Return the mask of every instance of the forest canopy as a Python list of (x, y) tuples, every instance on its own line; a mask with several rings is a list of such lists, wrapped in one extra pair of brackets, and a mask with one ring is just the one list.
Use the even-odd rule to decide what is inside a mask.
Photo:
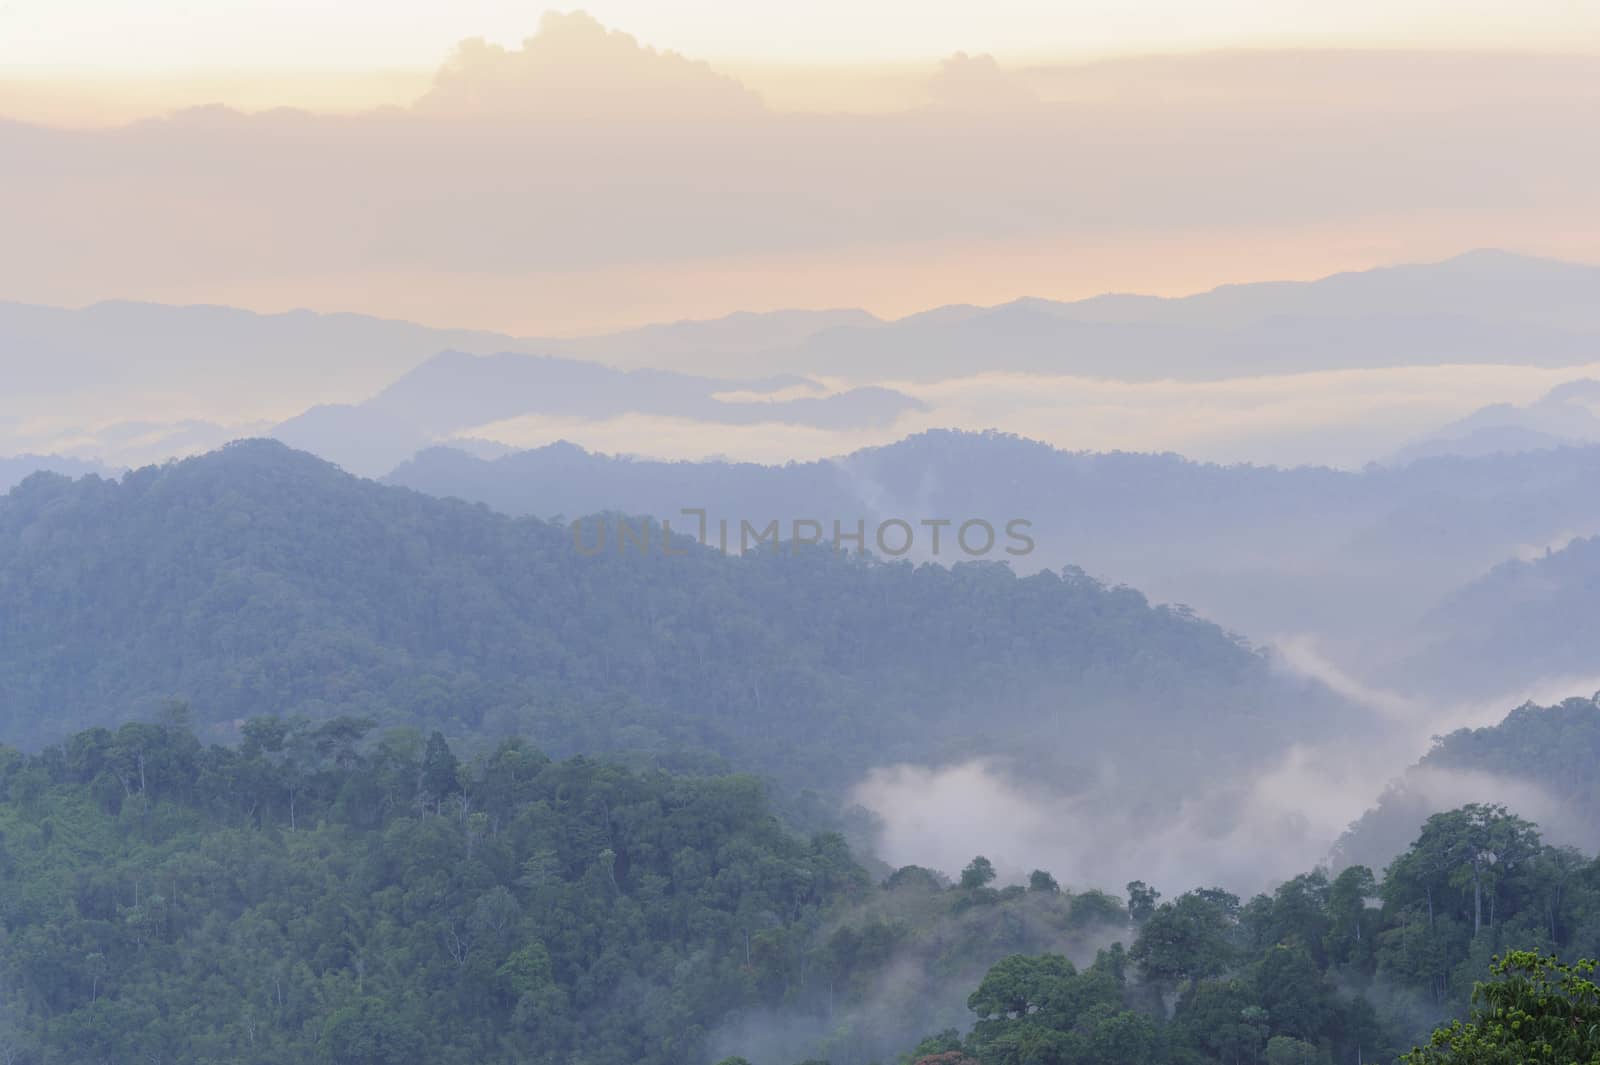
[(1513, 948), (1590, 955), (1600, 943), (1600, 863), (1544, 844), (1534, 827), (1505, 809), (1478, 806), (1436, 815), (1381, 880), (1367, 867), (1306, 873), (1249, 900), (1209, 887), (1170, 897), (1137, 881), (1116, 893), (1060, 884), (1045, 869), (1007, 885), (980, 856), (954, 881), (915, 867), (871, 876), (837, 835), (796, 836), (775, 817), (756, 779), (632, 771), (585, 758), (557, 762), (517, 739), (464, 762), (440, 733), (375, 728), (366, 719), (250, 719), (237, 746), (202, 745), (175, 707), (164, 722), (85, 731), (33, 755), (0, 750), (0, 977), (11, 1005), (0, 1025), (0, 1046), (14, 1063), (174, 1061), (266, 1063), (579, 1062), (594, 1065), (706, 1062), (733, 1054), (776, 1065), (823, 1056), (836, 1065), (928, 1058), (994, 1064), (1379, 1060), (1425, 1038), (1428, 1025), (1462, 1010), (1495, 954)]

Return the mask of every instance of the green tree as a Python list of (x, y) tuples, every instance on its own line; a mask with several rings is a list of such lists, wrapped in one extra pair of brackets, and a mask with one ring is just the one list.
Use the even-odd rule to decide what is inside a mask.
[(1417, 1048), (1402, 1058), (1403, 1065), (1600, 1065), (1600, 989), (1593, 980), (1597, 964), (1592, 959), (1565, 966), (1556, 957), (1513, 951), (1490, 966), (1493, 979), (1476, 986), (1471, 1017), (1436, 1030), (1427, 1047)]
[(436, 730), (429, 736), (423, 758), (421, 770), (423, 792), (434, 802), (436, 813), (441, 812), (446, 798), (460, 791), (460, 764), (442, 734)]
[(1233, 936), (1239, 910), (1238, 898), (1218, 889), (1203, 889), (1184, 894), (1175, 900), (1159, 905), (1143, 924), (1129, 955), (1147, 979), (1170, 985), (1186, 980), (1213, 976), (1226, 970), (1235, 958)]
[(1368, 910), (1368, 900), (1379, 896), (1376, 879), (1371, 869), (1362, 865), (1353, 865), (1342, 870), (1329, 886), (1327, 900), (1329, 931), (1334, 955), (1341, 961), (1357, 961), (1371, 952), (1372, 933), (1371, 926), (1377, 915)]
[(960, 880), (960, 886), (965, 890), (972, 891), (986, 886), (996, 878), (996, 872), (991, 862), (985, 857), (980, 855), (976, 857), (963, 869)]
[(1126, 884), (1128, 903), (1128, 911), (1131, 917), (1136, 923), (1141, 925), (1153, 915), (1161, 894), (1142, 881), (1136, 880)]

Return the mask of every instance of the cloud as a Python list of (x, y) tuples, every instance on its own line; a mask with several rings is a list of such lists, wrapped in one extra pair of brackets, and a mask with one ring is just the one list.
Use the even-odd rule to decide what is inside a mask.
[(984, 54), (970, 56), (964, 52), (958, 52), (940, 63), (939, 70), (929, 82), (930, 97), (939, 105), (959, 109), (990, 111), (1006, 111), (1031, 108), (1040, 101), (1026, 83), (1003, 70), (992, 55)]
[(422, 114), (461, 116), (515, 116), (588, 121), (606, 119), (645, 122), (756, 114), (764, 108), (758, 95), (707, 65), (670, 51), (660, 52), (640, 45), (631, 35), (607, 29), (586, 13), (545, 13), (536, 36), (529, 37), (518, 50), (509, 50), (478, 39), (463, 41), (435, 76), (432, 88), (413, 105)]
[[(731, 77), (573, 14), (550, 17), (519, 49), (469, 42), (456, 52), (415, 106), (344, 115), (213, 110), (111, 130), (70, 131), (0, 122), (8, 194), (0, 203), (0, 230), (19, 253), (0, 258), (0, 295), (69, 306), (110, 297), (342, 309), (545, 335), (779, 305), (862, 305), (895, 313), (947, 301), (1186, 287), (1444, 255), (1486, 243), (1594, 259), (1600, 143), (1570, 133), (1587, 125), (1600, 60), (1545, 63), (1548, 57), (1480, 57), (1455, 64), (1450, 95), (1436, 92), (1399, 59), (1360, 53), (1270, 64), (1250, 55), (1011, 71), (985, 56), (953, 57), (925, 77), (927, 106), (864, 115), (776, 111)], [(1129, 92), (1143, 77), (1184, 91)], [(1483, 145), (1499, 145), (1494, 166), (1482, 165)]]
[[(1437, 735), (1499, 723), (1511, 708), (1531, 700), (1542, 705), (1600, 689), (1600, 677), (1551, 677), (1522, 689), (1467, 702), (1441, 703), (1401, 696), (1359, 682), (1335, 667), (1302, 639), (1274, 656), (1284, 668), (1325, 682), (1354, 703), (1378, 711), (1373, 728), (1321, 742), (1295, 744), (1250, 772), (1200, 783), (1162, 816), (1137, 811), (1138, 784), (1103, 772), (1070, 794), (1050, 790), (994, 758), (941, 765), (890, 764), (867, 772), (850, 797), (878, 819), (875, 853), (892, 865), (919, 864), (953, 875), (980, 852), (994, 862), (1003, 880), (1020, 883), (1033, 868), (1045, 868), (1070, 887), (1115, 891), (1131, 879), (1143, 879), (1170, 894), (1213, 883), (1246, 896), (1322, 864), (1359, 861), (1380, 867), (1411, 843), (1426, 816), (1471, 802), (1502, 803), (1541, 826), (1553, 842), (1594, 847), (1597, 828), (1559, 802), (1538, 782), (1483, 772), (1415, 766)], [(1346, 850), (1340, 837), (1360, 818), (1366, 827), (1354, 849)]]
[(637, 417), (597, 420), (529, 416), (471, 428), (463, 433), (524, 448), (564, 439), (598, 451), (687, 460), (717, 455), (744, 460), (774, 462), (839, 455), (932, 428), (990, 429), (998, 427), (1069, 450), (1173, 450), (1201, 460), (1324, 464), (1358, 468), (1420, 431), (1497, 399), (1538, 396), (1555, 381), (1600, 368), (1551, 370), (1508, 366), (1442, 366), (1318, 372), (1200, 382), (1122, 382), (1080, 377), (1027, 374), (982, 374), (934, 382), (881, 381), (928, 406), (866, 431), (841, 431), (770, 424), (735, 426), (672, 418)]
[[(856, 788), (852, 799), (877, 816), (881, 827), (875, 852), (892, 865), (921, 864), (955, 875), (977, 853), (990, 857), (1006, 882), (1021, 882), (1032, 868), (1044, 868), (1075, 890), (1094, 888), (1116, 892), (1131, 879), (1142, 879), (1173, 893), (1210, 883), (1248, 895), (1324, 861), (1335, 835), (1364, 807), (1348, 796), (1347, 782), (1298, 747), (1252, 780), (1211, 783), (1193, 793), (1163, 818), (1130, 812), (1135, 784), (1103, 782), (1083, 795), (1057, 796), (1021, 782), (997, 762), (977, 761), (943, 767), (896, 765), (875, 770)], [(1368, 799), (1382, 786), (1378, 779)]]

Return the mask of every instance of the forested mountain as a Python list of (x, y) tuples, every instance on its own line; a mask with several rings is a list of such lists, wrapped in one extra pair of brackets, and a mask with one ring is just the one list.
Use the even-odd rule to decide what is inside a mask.
[(1383, 794), (1376, 806), (1355, 823), (1337, 845), (1340, 862), (1383, 866), (1410, 843), (1418, 826), (1431, 815), (1470, 801), (1506, 803), (1541, 824), (1552, 841), (1590, 851), (1600, 850), (1600, 782), (1594, 770), (1600, 763), (1600, 704), (1593, 698), (1570, 698), (1555, 706), (1522, 705), (1493, 727), (1464, 728), (1436, 738), (1431, 749)]
[(342, 718), (321, 725), (262, 718), (247, 724), (239, 747), (205, 749), (183, 728), (140, 724), (83, 733), (37, 757), (0, 751), (0, 829), (4, 834), (0, 961), (8, 1005), (0, 1019), (0, 1055), (26, 1065), (113, 1063), (424, 1065), (526, 1062), (677, 1065), (700, 1060), (707, 1028), (743, 1005), (779, 1001), (799, 976), (823, 908), (864, 888), (865, 878), (838, 837), (793, 838), (766, 812), (759, 783), (747, 778), (692, 780), (633, 774), (580, 760), (559, 765), (517, 741), (503, 745), (468, 773), (441, 738), (400, 732), (362, 743), (371, 724)]
[[(858, 517), (1030, 519), (1038, 549), (1018, 565), (1076, 564), (1106, 579), (1126, 582), (1163, 601), (1187, 603), (1233, 628), (1262, 638), (1308, 633), (1358, 646), (1357, 661), (1395, 659), (1411, 648), (1416, 621), (1447, 593), (1518, 553), (1581, 533), (1600, 532), (1600, 446), (1526, 454), (1436, 458), (1396, 468), (1372, 467), (1360, 472), (1196, 463), (1174, 455), (1068, 452), (1005, 434), (930, 432), (830, 461), (767, 467), (732, 463), (668, 463), (608, 458), (560, 445), (484, 461), (452, 450), (429, 450), (395, 471), (387, 480), (434, 494), (475, 500), (511, 514), (575, 515), (609, 508), (673, 518), (692, 505), (729, 518)], [(1492, 662), (1504, 652), (1487, 646), (1478, 652)]]
[(1019, 577), (995, 561), (943, 568), (847, 557), (828, 548), (766, 550), (741, 559), (680, 542), (671, 557), (610, 546), (586, 554), (568, 528), (358, 480), (321, 461), (270, 442), (245, 442), (197, 459), (132, 472), (120, 481), (34, 476), (0, 502), (0, 701), (7, 738), (31, 742), (152, 713), (173, 699), (190, 703), (199, 721), (229, 734), (238, 721), (261, 713), (364, 714), (467, 736), (522, 734), (549, 751), (718, 752), (742, 767), (806, 786), (847, 781), (864, 768), (904, 760), (928, 763), (985, 754), (1015, 755), (1062, 788), (1084, 787), (1113, 768), (1142, 781), (1148, 801), (1177, 798), (1186, 781), (1252, 762), (1294, 740), (1362, 720), (1317, 685), (1290, 680), (1215, 626), (1068, 570)]
[[(1497, 953), (1592, 952), (1600, 938), (1600, 862), (1544, 845), (1535, 826), (1500, 808), (1472, 805), (1430, 817), (1410, 847), (1385, 870), (1380, 888), (1370, 868), (1350, 867), (1331, 880), (1322, 870), (1300, 876), (1246, 902), (1216, 889), (1195, 890), (1160, 904), (1143, 883), (1129, 884), (1129, 910), (1137, 932), (1125, 957), (1114, 947), (1080, 973), (1063, 956), (1010, 957), (990, 971), (968, 1002), (977, 1020), (964, 1038), (955, 1030), (925, 1041), (912, 1054), (918, 1065), (1015, 1065), (1038, 1060), (1067, 1065), (1263, 1061), (1270, 1065), (1387, 1061), (1439, 1016), (1463, 1010), (1474, 983), (1487, 976)], [(1497, 1057), (1445, 1057), (1455, 1065), (1541, 1060), (1515, 1054)], [(1597, 1012), (1592, 986), (1574, 1000), (1585, 1016)], [(1556, 1007), (1549, 1011), (1571, 1023), (1581, 1014)], [(1575, 1044), (1593, 1051), (1593, 1032), (1581, 1034)], [(1528, 994), (1518, 1004), (1536, 1013), (1535, 998)], [(1545, 1057), (1552, 1061), (1580, 1061), (1584, 1057)]]
[(1247, 900), (1211, 887), (1163, 897), (1141, 881), (1116, 894), (1059, 885), (1047, 870), (1001, 888), (987, 859), (976, 857), (954, 883), (912, 866), (872, 883), (838, 836), (792, 837), (772, 816), (754, 779), (631, 772), (581, 759), (561, 763), (514, 739), (464, 763), (439, 733), (378, 731), (364, 720), (250, 719), (236, 747), (201, 746), (176, 713), (163, 722), (88, 730), (33, 756), (0, 748), (0, 987), (0, 1054), (17, 1065), (182, 1061), (205, 1065), (435, 1065), (707, 1065), (728, 1053), (761, 1065), (825, 1059), (834, 1065), (913, 1060), (984, 1065), (1156, 1065), (1384, 1061), (1457, 1010), (1495, 952), (1512, 949), (1584, 952), (1600, 946), (1600, 863), (1543, 845), (1534, 826), (1501, 809), (1473, 805), (1432, 817), (1378, 885), (1370, 868), (1305, 874)]
[(1570, 678), (1570, 687), (1582, 690), (1600, 689), (1600, 683), (1589, 683), (1600, 674), (1600, 619), (1595, 618), (1594, 601), (1600, 590), (1600, 537), (1584, 535), (1532, 559), (1509, 561), (1443, 599), (1420, 626), (1427, 645), (1391, 672), (1396, 681), (1461, 695), (1530, 682), (1543, 678)]

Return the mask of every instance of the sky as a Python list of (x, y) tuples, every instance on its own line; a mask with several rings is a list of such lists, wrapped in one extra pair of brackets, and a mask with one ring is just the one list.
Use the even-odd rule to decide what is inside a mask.
[[(993, 0), (983, 3), (924, 0), (745, 0), (733, 5), (721, 0), (589, 0), (584, 9), (607, 25), (624, 27), (648, 44), (714, 60), (740, 59), (787, 63), (848, 63), (934, 58), (957, 51), (988, 52), (1007, 59), (1118, 55), (1245, 46), (1443, 47), (1584, 50), (1600, 42), (1600, 5), (1587, 0), (1209, 0), (1068, 0)], [(0, 7), (0, 68), (164, 72), (196, 67), (320, 68), (334, 69), (432, 66), (450, 44), (472, 36), (511, 46), (530, 34), (539, 12), (527, 3), (508, 0), (345, 0), (336, 4), (312, 0), (6, 0)]]
[(1130, 291), (1176, 296), (1232, 282), (1301, 278), (1491, 248), (1599, 262), (1600, 3), (1260, 2), (1050, 3), (1004, 0), (986, 4), (593, 2), (585, 15), (488, 0), (454, 3), (0, 0), (0, 119), (0, 226), (23, 253), (0, 258), (0, 299), (70, 307), (111, 298), (364, 313), (528, 335), (571, 336), (744, 310), (855, 305), (889, 318), (947, 304)]

